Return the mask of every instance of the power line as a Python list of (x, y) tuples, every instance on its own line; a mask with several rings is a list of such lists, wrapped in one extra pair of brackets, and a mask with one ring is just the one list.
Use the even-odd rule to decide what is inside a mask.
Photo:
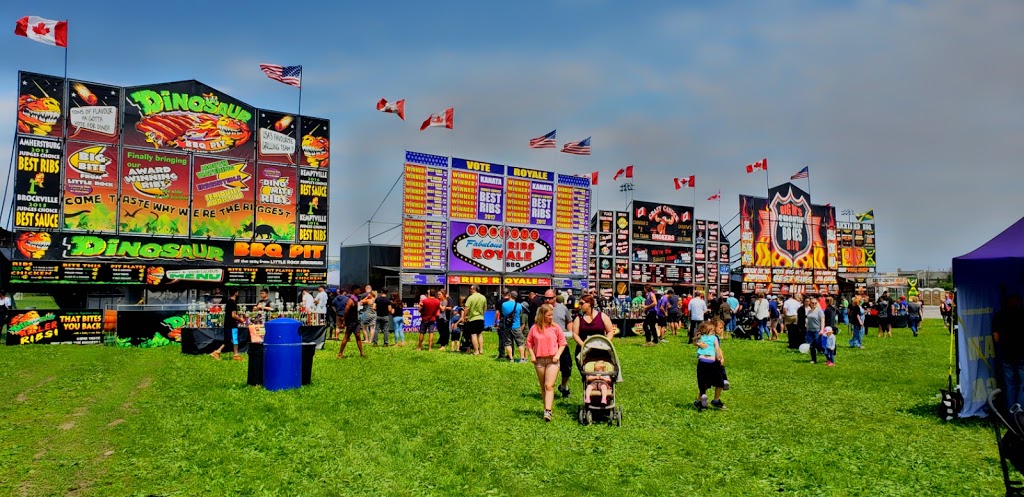
[(371, 240), (389, 232), (393, 231), (398, 228), (403, 227), (401, 226), (403, 225), (399, 224), (397, 225), (392, 227), (377, 234), (370, 237)]
[(382, 200), (375, 211), (374, 211), (373, 215), (370, 216), (370, 220), (373, 220), (376, 215), (382, 207), (389, 197), (392, 192), (404, 176), (404, 170), (399, 176), (394, 183), (386, 196)]
[(366, 221), (359, 226), (349, 235), (341, 242), (341, 245), (344, 245), (346, 241), (358, 232), (360, 232), (362, 227), (366, 226), (369, 222), (370, 221)]

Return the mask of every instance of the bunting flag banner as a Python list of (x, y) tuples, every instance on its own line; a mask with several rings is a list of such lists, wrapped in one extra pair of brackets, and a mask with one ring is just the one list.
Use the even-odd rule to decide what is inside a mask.
[(591, 155), (591, 142), (590, 144), (591, 137), (577, 142), (570, 142), (565, 144), (560, 152), (578, 155)]
[(748, 164), (746, 167), (746, 171), (748, 174), (753, 172), (759, 170), (767, 171), (768, 166), (767, 165), (767, 159), (763, 157), (763, 159), (752, 164)]
[(707, 198), (708, 201), (716, 200), (720, 200), (721, 199), (721, 195), (720, 191), (717, 193), (712, 195)]
[(38, 42), (54, 46), (67, 48), (67, 21), (58, 21), (50, 20), (35, 16), (26, 16), (17, 21), (14, 33), (19, 36), (25, 37)]
[(398, 101), (389, 103), (386, 99), (382, 98), (377, 104), (377, 110), (383, 112), (396, 114), (400, 119), (404, 121), (405, 111), (404, 107), (405, 99), (398, 100)]
[(613, 180), (617, 180), (624, 175), (628, 179), (633, 179), (633, 170), (634, 166), (631, 165), (624, 168), (620, 168), (616, 173), (613, 178)]
[(597, 186), (598, 184), (598, 180), (599, 172), (595, 171), (591, 173), (591, 185), (593, 186)]
[(429, 127), (443, 127), (449, 129), (453, 129), (454, 121), (453, 114), (454, 116), (454, 108), (448, 108), (441, 113), (433, 114), (423, 122), (420, 128), (421, 132)]
[(556, 141), (556, 130), (552, 130), (552, 131), (540, 137), (534, 138), (529, 140), (529, 148), (543, 149), (548, 148), (554, 149), (557, 148)]
[(791, 176), (791, 180), (803, 179), (807, 179), (809, 176), (809, 167), (805, 167), (797, 173)]
[(673, 179), (676, 191), (684, 187), (695, 188), (695, 176), (692, 175), (687, 178), (675, 178)]
[(857, 214), (856, 215), (858, 222), (862, 222), (874, 220), (874, 216), (873, 209), (866, 212)]
[(260, 64), (260, 69), (271, 79), (299, 88), (301, 88), (301, 76), (302, 66), (283, 66), (272, 64)]

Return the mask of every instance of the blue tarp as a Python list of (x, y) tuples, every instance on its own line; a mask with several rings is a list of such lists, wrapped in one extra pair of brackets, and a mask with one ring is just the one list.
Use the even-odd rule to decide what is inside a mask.
[[(958, 346), (959, 386), (965, 402), (961, 417), (985, 417), (984, 407), (989, 392), (997, 386), (1000, 368), (992, 333), (993, 316), (1002, 308), (1008, 296), (1021, 295), (1024, 290), (1024, 217), (979, 248), (965, 255), (953, 259), (953, 275), (957, 296), (957, 307), (959, 319)], [(1010, 332), (1024, 333), (1024, 329), (1019, 328)]]

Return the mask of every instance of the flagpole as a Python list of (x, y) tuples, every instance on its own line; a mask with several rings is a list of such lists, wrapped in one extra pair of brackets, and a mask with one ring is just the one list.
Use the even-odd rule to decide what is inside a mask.
[(694, 216), (695, 220), (697, 215), (696, 212), (696, 190), (695, 185), (691, 184), (690, 186), (693, 192), (693, 198)]
[(556, 181), (557, 183), (558, 168), (557, 170), (558, 155), (556, 154), (561, 153), (558, 151), (557, 140), (557, 126), (555, 129), (555, 137), (553, 138), (555, 141), (555, 147), (554, 147), (556, 155), (553, 165), (554, 172), (556, 176)]
[(814, 198), (812, 197), (811, 196), (810, 184), (809, 173), (809, 166), (807, 169), (807, 189), (808, 197)]
[(719, 189), (717, 196), (718, 206), (718, 217), (719, 227), (724, 233), (724, 227), (722, 227), (721, 222), (721, 194)]
[(302, 71), (302, 67), (301, 65), (299, 66), (300, 70), (300, 82), (299, 86), (298, 103), (298, 109), (297, 116), (301, 116), (302, 89), (301, 77)]

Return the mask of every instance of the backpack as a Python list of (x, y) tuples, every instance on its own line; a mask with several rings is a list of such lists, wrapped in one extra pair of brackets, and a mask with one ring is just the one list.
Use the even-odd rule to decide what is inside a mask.
[(512, 311), (506, 315), (502, 317), (502, 324), (505, 330), (509, 330), (513, 329), (514, 323), (518, 315), (516, 310), (521, 308), (519, 303), (515, 303)]
[(728, 302), (722, 302), (720, 308), (720, 312), (722, 316), (725, 320), (730, 320), (732, 317), (732, 309)]

